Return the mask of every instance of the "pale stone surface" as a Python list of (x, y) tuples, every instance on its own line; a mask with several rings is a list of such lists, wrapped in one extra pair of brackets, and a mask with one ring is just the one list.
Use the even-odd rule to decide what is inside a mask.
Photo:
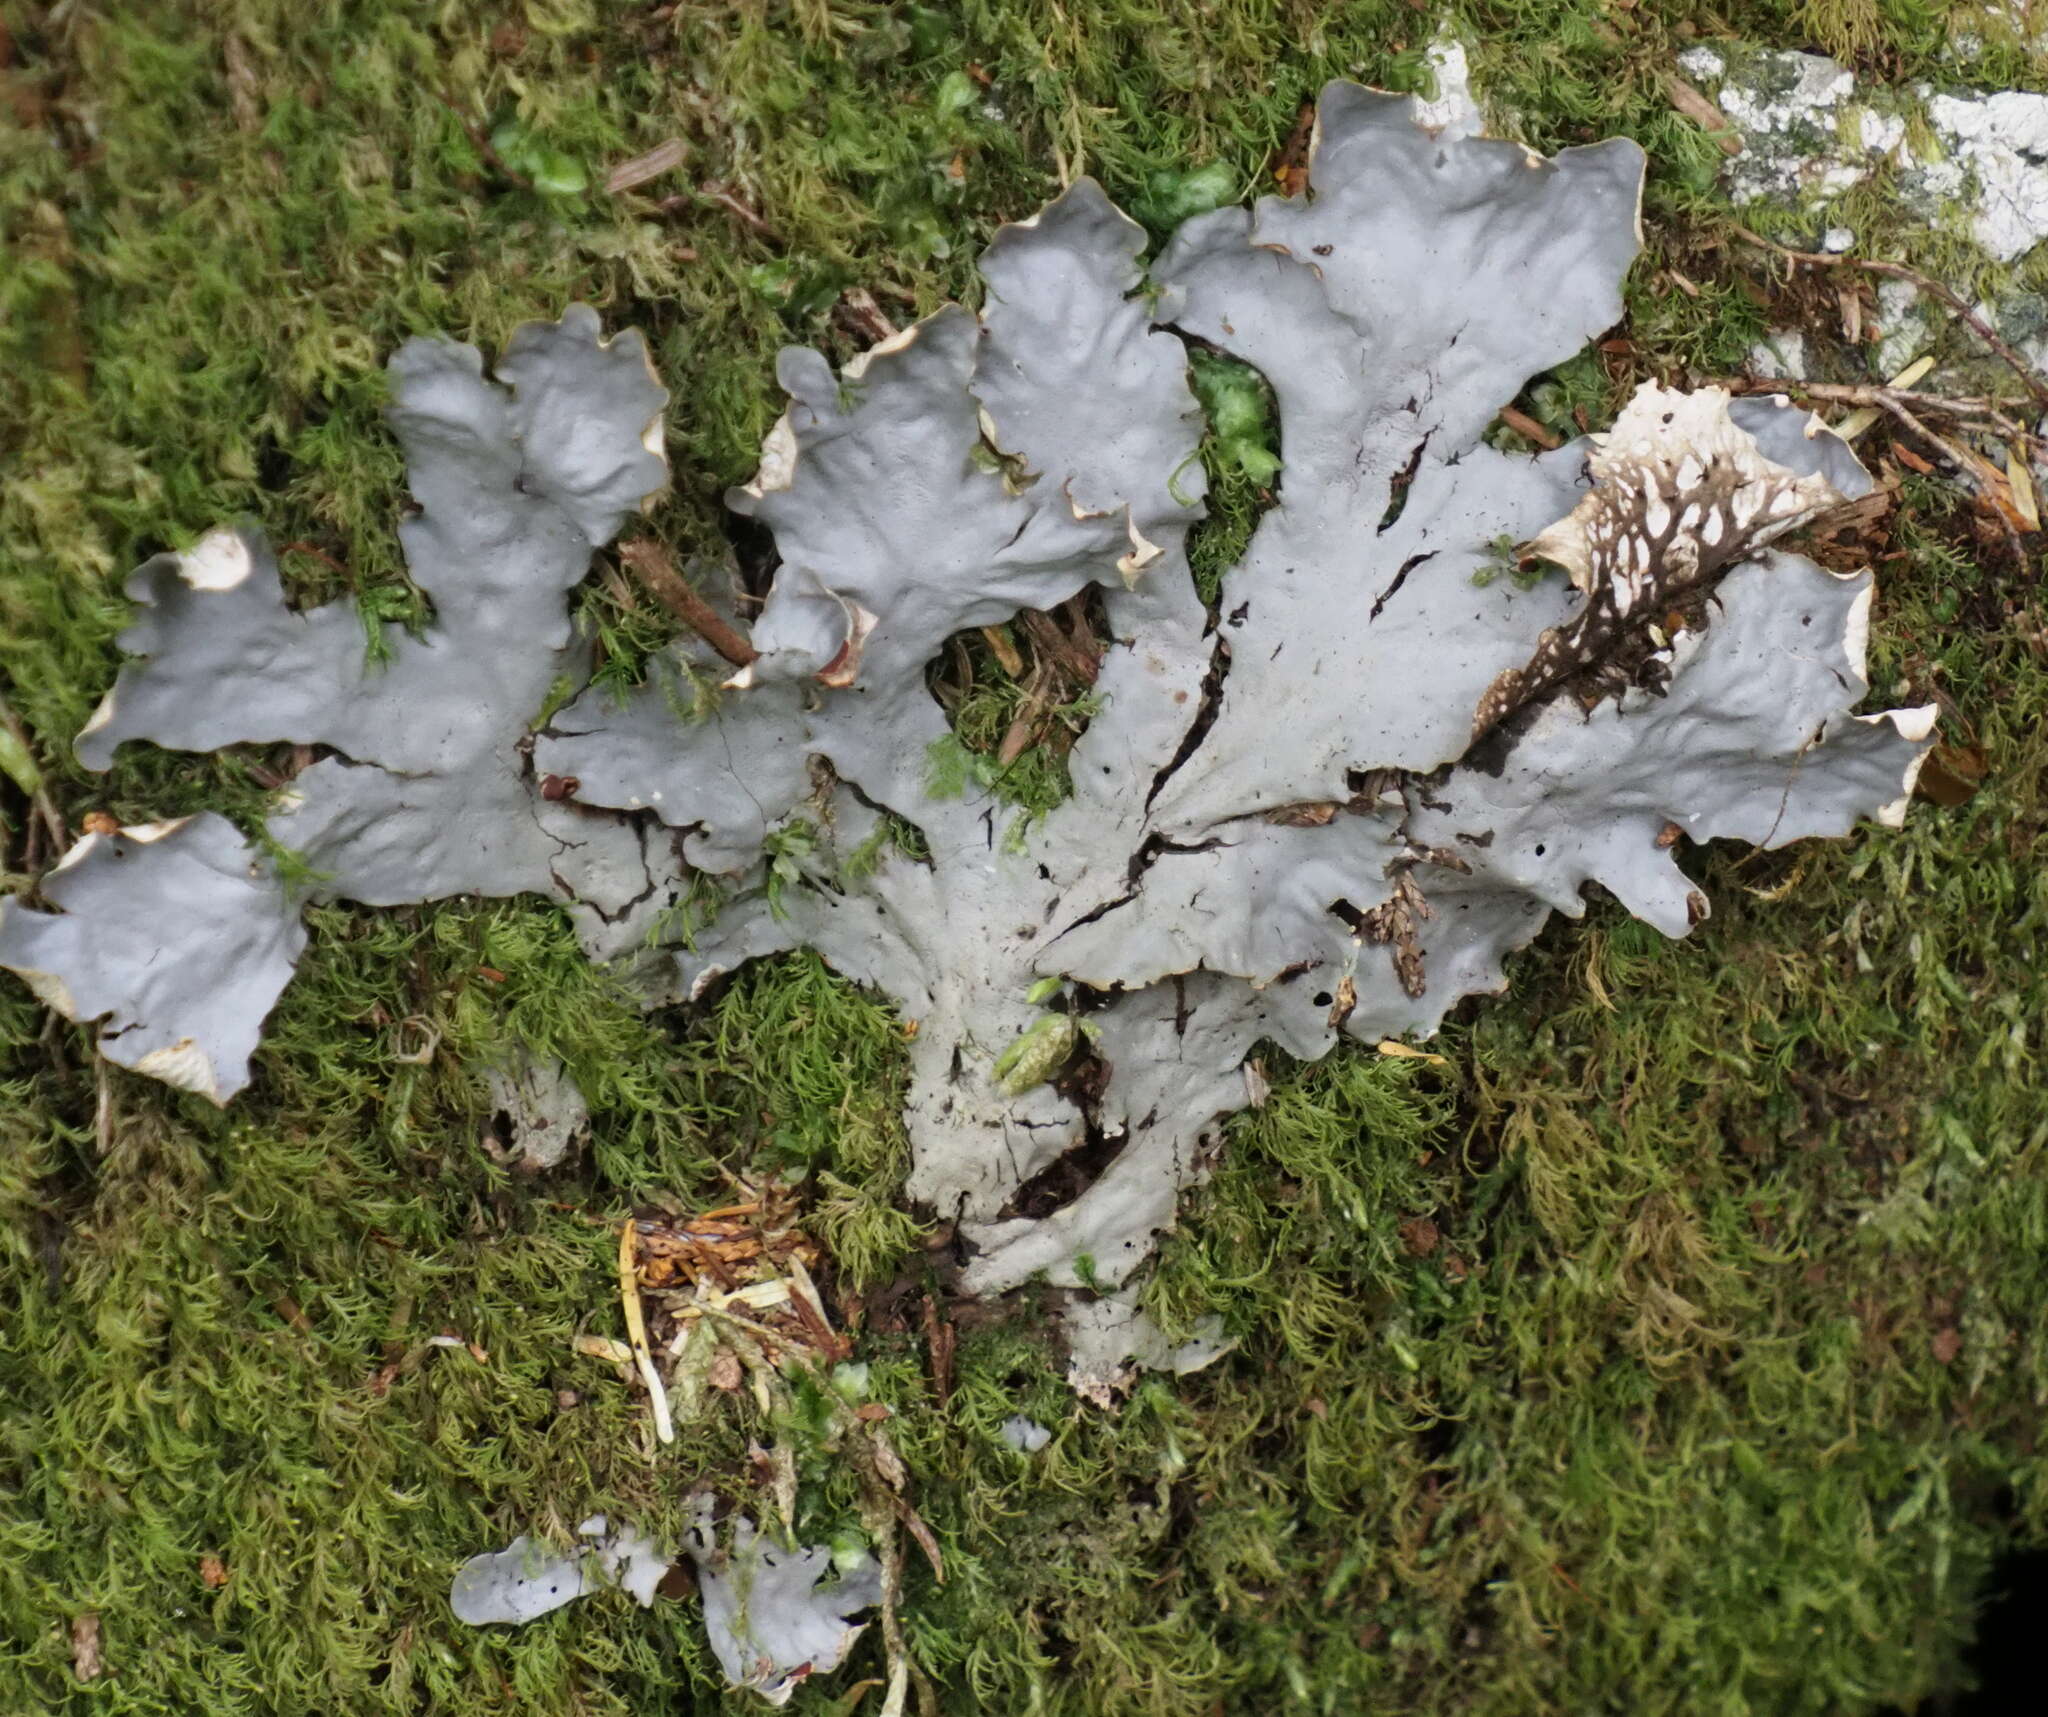
[[(1723, 170), (1736, 201), (1828, 202), (1861, 183), (1883, 164), (1897, 168), (1901, 193), (1931, 223), (1960, 210), (1967, 231), (1988, 254), (2002, 263), (2017, 260), (2048, 235), (2048, 95), (2017, 91), (1942, 92), (1922, 84), (1907, 92), (1859, 88), (1851, 71), (1825, 56), (1732, 47), (1691, 49), (1679, 57), (1680, 66), (1715, 101), (1741, 135), (1745, 148)], [(1934, 143), (1915, 145), (1905, 115), (1917, 105)]]

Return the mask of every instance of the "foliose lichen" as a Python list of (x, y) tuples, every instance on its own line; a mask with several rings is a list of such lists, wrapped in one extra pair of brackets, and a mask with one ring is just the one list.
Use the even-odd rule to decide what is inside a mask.
[[(588, 310), (514, 337), (493, 386), (472, 348), (414, 341), (393, 362), (398, 430), (422, 511), (400, 528), (436, 621), (367, 672), (347, 614), (290, 610), (259, 536), (219, 535), (137, 573), (134, 654), (80, 752), (101, 765), (121, 737), (192, 749), (279, 738), (327, 747), (268, 824), (318, 881), (223, 885), (209, 900), (267, 955), (221, 978), (169, 900), (173, 846), (136, 847), (118, 888), (46, 890), (59, 915), (4, 909), (0, 957), (68, 987), (74, 1008), (201, 1043), (217, 1015), (242, 1022), (214, 1052), (213, 1096), (238, 1087), (248, 1039), (288, 974), (299, 902), (535, 893), (570, 902), (594, 954), (621, 957), (651, 1006), (701, 994), (747, 959), (805, 946), (898, 1004), (910, 1037), (910, 1196), (960, 1225), (966, 1290), (996, 1293), (1035, 1277), (1100, 1292), (1126, 1284), (1252, 1094), (1244, 1064), (1261, 1039), (1313, 1058), (1338, 1041), (1430, 1033), (1459, 998), (1504, 987), (1503, 960), (1597, 882), (1662, 930), (1681, 936), (1709, 910), (1674, 851), (1680, 837), (1778, 844), (1902, 814), (1931, 713), (1859, 714), (1871, 584), (1765, 545), (1868, 483), (1845, 446), (1784, 403), (1645, 389), (1608, 433), (1521, 458), (1482, 439), (1504, 401), (1615, 322), (1638, 235), (1641, 151), (1620, 140), (1557, 156), (1418, 123), (1410, 100), (1337, 83), (1323, 93), (1306, 191), (1191, 218), (1147, 269), (1144, 233), (1086, 179), (990, 245), (984, 310), (944, 309), (836, 372), (815, 352), (783, 354), (788, 408), (732, 505), (770, 533), (778, 561), (750, 605), (753, 661), (736, 672), (686, 639), (624, 701), (589, 678), (566, 599), (601, 546), (660, 483), (659, 389), (632, 334), (605, 345)], [(1109, 636), (1064, 803), (1033, 819), (932, 767), (953, 736), (925, 669), (955, 635), (1094, 590)], [(1253, 365), (1271, 388), (1281, 427), (1274, 500), (1210, 612), (1186, 563), (1203, 496), (1189, 341)], [(185, 976), (169, 990), (144, 986), (124, 950), (140, 933)], [(1500, 540), (1557, 575), (1494, 578)], [(1086, 1302), (1091, 1381), (1117, 1371)], [(1123, 1356), (1158, 1344), (1119, 1301)], [(685, 931), (669, 908), (687, 887), (701, 907)]]

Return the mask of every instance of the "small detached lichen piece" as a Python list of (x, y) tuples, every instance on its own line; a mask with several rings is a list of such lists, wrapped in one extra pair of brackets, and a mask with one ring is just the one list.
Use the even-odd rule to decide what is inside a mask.
[(521, 1048), (484, 1072), (493, 1130), (501, 1130), (512, 1160), (520, 1170), (535, 1174), (555, 1168), (590, 1135), (590, 1105), (564, 1065), (555, 1058), (540, 1056)]
[(675, 1559), (635, 1528), (611, 1529), (605, 1515), (594, 1515), (576, 1529), (588, 1545), (565, 1554), (522, 1534), (503, 1550), (481, 1554), (464, 1563), (454, 1578), (449, 1601), (456, 1619), (471, 1625), (523, 1624), (562, 1607), (589, 1592), (612, 1588), (625, 1590), (644, 1607), (652, 1607), (658, 1585)]
[(1143, 1370), (1163, 1371), (1178, 1376), (1205, 1369), (1234, 1348), (1237, 1342), (1224, 1336), (1220, 1317), (1205, 1317), (1185, 1342), (1171, 1342), (1128, 1290), (1069, 1305), (1064, 1321), (1069, 1350), (1068, 1383), (1081, 1397), (1106, 1408), (1132, 1388)]
[(786, 1705), (805, 1679), (835, 1670), (863, 1633), (866, 1622), (852, 1619), (883, 1601), (881, 1568), (866, 1550), (838, 1559), (828, 1546), (784, 1551), (761, 1537), (748, 1517), (733, 1519), (729, 1544), (721, 1546), (708, 1519), (691, 1536), (688, 1549), (697, 1567), (705, 1624), (714, 1655), (731, 1685), (758, 1693), (772, 1706)]
[(1051, 1442), (1053, 1433), (1048, 1427), (1023, 1415), (1012, 1415), (1004, 1420), (998, 1428), (998, 1433), (1004, 1444), (1019, 1454), (1031, 1455), (1039, 1453)]
[(79, 1023), (101, 1022), (97, 1047), (108, 1060), (223, 1104), (245, 1086), (263, 1022), (288, 982), (307, 941), (296, 900), (234, 826), (211, 812), (188, 818), (83, 837), (41, 884), (54, 912), (42, 913), (13, 900), (0, 901), (0, 964), (18, 973), (49, 1007)]

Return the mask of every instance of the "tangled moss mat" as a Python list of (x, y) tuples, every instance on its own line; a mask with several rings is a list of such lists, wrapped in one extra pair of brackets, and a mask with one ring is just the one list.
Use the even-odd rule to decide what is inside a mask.
[[(0, 1011), (0, 1712), (643, 1712), (730, 1709), (692, 1603), (593, 1598), (516, 1632), (463, 1629), (446, 1610), (447, 1577), (468, 1553), (601, 1511), (674, 1531), (694, 1482), (746, 1492), (748, 1439), (796, 1441), (807, 1538), (854, 1523), (856, 1489), (794, 1422), (767, 1427), (737, 1407), (657, 1456), (635, 1396), (572, 1336), (616, 1333), (613, 1223), (641, 1202), (721, 1203), (729, 1168), (806, 1175), (813, 1216), (949, 1577), (910, 1569), (908, 1639), (949, 1712), (1863, 1712), (1956, 1688), (1993, 1557), (2048, 1540), (2048, 1489), (2033, 1439), (2048, 1386), (2048, 1107), (2038, 1062), (2048, 1005), (2048, 636), (2031, 566), (1978, 539), (1952, 490), (1909, 474), (1883, 534), (1872, 682), (1883, 700), (1942, 703), (1945, 735), (1985, 769), (1974, 797), (1828, 848), (1705, 861), (1715, 919), (1674, 945), (1601, 903), (1518, 959), (1509, 995), (1462, 1011), (1432, 1062), (1350, 1053), (1272, 1079), (1165, 1254), (1154, 1297), (1167, 1323), (1219, 1310), (1243, 1347), (1199, 1377), (1146, 1383), (1118, 1416), (1071, 1401), (1032, 1306), (946, 1309), (927, 1229), (898, 1210), (900, 1031), (889, 1013), (803, 957), (743, 974), (705, 1011), (646, 1020), (587, 968), (558, 916), (531, 903), (312, 914), (313, 948), (231, 1113), (100, 1067), (10, 979)], [(382, 355), (428, 328), (484, 343), (579, 296), (656, 343), (680, 487), (652, 524), (679, 555), (725, 549), (718, 493), (752, 469), (784, 341), (864, 345), (839, 296), (858, 285), (898, 322), (967, 290), (979, 243), (1082, 170), (1157, 227), (1270, 182), (1305, 99), (1330, 75), (1418, 88), (1433, 15), (1407, 5), (627, 5), (174, 4), (26, 7), (6, 38), (0, 292), (0, 686), (68, 823), (257, 808), (272, 759), (127, 752), (106, 779), (77, 771), (67, 745), (111, 677), (119, 575), (150, 552), (246, 513), (282, 543), (295, 594), (413, 615), (392, 532), (398, 453), (379, 423)], [(1542, 148), (1625, 132), (1651, 151), (1650, 250), (1633, 275), (1625, 346), (1571, 363), (1521, 401), (1541, 421), (1602, 420), (1642, 377), (1728, 374), (1782, 302), (1725, 232), (1713, 141), (1673, 108), (1661, 74), (1682, 41), (1723, 32), (1846, 54), (1876, 77), (1942, 76), (1943, 8), (1901, 0), (1729, 3), (1461, 0), (1478, 85)], [(515, 1043), (564, 1057), (597, 1114), (579, 1166), (527, 1183), (486, 1153), (482, 1066)], [(1259, 411), (1212, 399), (1210, 570), (1229, 562), (1257, 507)], [(624, 674), (667, 623), (623, 578), (599, 577), (581, 602)], [(956, 720), (968, 746), (994, 752), (1025, 694), (985, 661)], [(1983, 289), (1949, 237), (1871, 229), (1864, 243)], [(951, 1398), (936, 1399), (923, 1324), (928, 1296), (959, 1328)], [(881, 1661), (876, 1640), (792, 1710), (839, 1711)], [(1005, 777), (1027, 805), (1060, 790), (1056, 734)], [(617, 194), (608, 172), (674, 138), (682, 164)], [(7, 786), (4, 868), (26, 866), (30, 815)], [(1973, 76), (2040, 88), (2040, 69), (1997, 47)], [(997, 1434), (1020, 1411), (1056, 1430), (1033, 1458)]]

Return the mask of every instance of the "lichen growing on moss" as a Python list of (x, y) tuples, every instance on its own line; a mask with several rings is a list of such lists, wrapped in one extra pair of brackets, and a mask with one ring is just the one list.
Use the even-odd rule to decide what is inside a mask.
[[(1870, 584), (1780, 556), (1761, 577), (1723, 578), (1777, 537), (1869, 487), (1845, 446), (1769, 403), (1643, 389), (1608, 433), (1532, 460), (1482, 444), (1499, 400), (1611, 323), (1636, 242), (1641, 154), (1624, 141), (1537, 160), (1514, 144), (1450, 134), (1410, 101), (1337, 82), (1322, 93), (1304, 194), (1191, 218), (1145, 278), (1143, 232), (1086, 179), (990, 245), (982, 314), (945, 308), (834, 371), (814, 352), (782, 354), (788, 407), (731, 505), (771, 533), (779, 559), (720, 692), (685, 708), (662, 673), (624, 701), (585, 680), (563, 593), (659, 480), (659, 391), (636, 339), (604, 343), (589, 309), (514, 335), (491, 388), (473, 349), (416, 341), (394, 359), (395, 412), (422, 512), (404, 527), (409, 562), (437, 617), (372, 675), (352, 665), (349, 620), (287, 609), (266, 544), (223, 534), (138, 572), (131, 663), (80, 739), (96, 766), (128, 735), (195, 750), (237, 739), (331, 743), (267, 826), (317, 880), (306, 895), (384, 904), (468, 893), (559, 892), (585, 912), (598, 953), (649, 926), (636, 973), (654, 1004), (697, 995), (744, 961), (806, 945), (893, 1000), (911, 1023), (908, 1196), (959, 1227), (967, 1290), (1121, 1287), (1215, 1155), (1217, 1120), (1250, 1100), (1242, 1063), (1262, 1038), (1313, 1059), (1339, 1040), (1430, 1032), (1461, 996), (1499, 987), (1502, 959), (1595, 880), (1672, 935), (1706, 914), (1665, 831), (1777, 844), (1903, 811), (1933, 712), (1847, 719), (1862, 694)], [(950, 641), (1095, 588), (1110, 631), (1067, 801), (996, 836), (997, 802), (977, 783), (932, 781), (929, 758), (956, 741), (925, 674)], [(1284, 457), (1247, 474), (1282, 486), (1207, 614), (1184, 558), (1199, 506), (1197, 393), (1178, 331), (1249, 363), (1209, 419), (1226, 453), (1253, 438), (1270, 383)], [(1496, 534), (1569, 571), (1569, 586), (1472, 580)], [(672, 949), (661, 931), (693, 868), (727, 887), (724, 904)], [(916, 830), (914, 854), (886, 839), (889, 815)], [(1540, 271), (1552, 290), (1532, 303), (1512, 283)], [(175, 960), (182, 926), (166, 913), (160, 945)]]
[[(1262, 1051), (1265, 1104), (1237, 1116), (1146, 1297), (1175, 1335), (1217, 1310), (1241, 1347), (1195, 1378), (1142, 1384), (1117, 1419), (1073, 1407), (1026, 1298), (995, 1323), (962, 1318), (950, 1397), (939, 1394), (921, 1321), (928, 1229), (901, 1211), (903, 1041), (893, 1012), (804, 954), (754, 964), (704, 1006), (646, 1021), (587, 961), (558, 909), (527, 899), (374, 912), (323, 905), (250, 1087), (227, 1113), (106, 1065), (0, 978), (0, 1609), (0, 1708), (438, 1709), (720, 1707), (695, 1606), (600, 1597), (513, 1635), (464, 1629), (447, 1612), (449, 1575), (473, 1551), (601, 1509), (676, 1542), (691, 1523), (663, 1511), (698, 1481), (754, 1507), (746, 1442), (780, 1435), (744, 1402), (650, 1467), (628, 1393), (569, 1343), (605, 1316), (610, 1219), (654, 1199), (725, 1203), (724, 1165), (802, 1172), (867, 1313), (859, 1338), (949, 1576), (909, 1570), (912, 1641), (950, 1709), (1525, 1711), (1635, 1705), (1865, 1712), (1959, 1689), (1993, 1558), (2048, 1541), (2037, 1406), (2044, 1384), (2039, 943), (2048, 930), (2038, 609), (1943, 486), (1907, 473), (1871, 543), (1884, 560), (1869, 674), (1883, 702), (1953, 701), (1944, 760), (1984, 771), (1974, 798), (1844, 842), (1694, 859), (1714, 919), (1675, 944), (1596, 896), (1583, 924), (1512, 956), (1505, 1000), (1453, 1013), (1426, 1063), (1345, 1044), (1312, 1066)], [(719, 502), (779, 410), (773, 351), (792, 340), (851, 356), (844, 317), (753, 291), (747, 271), (780, 260), (866, 284), (896, 321), (975, 293), (972, 260), (989, 234), (1085, 171), (1152, 225), (1145, 187), (1218, 163), (1206, 206), (1273, 183), (1304, 97), (1333, 75), (1416, 88), (1420, 25), (1408, 5), (1133, 7), (543, 9), (243, 4), (234, 14), (143, 0), (11, 22), (0, 386), (12, 479), (0, 488), (0, 667), (58, 809), (133, 824), (215, 808), (256, 829), (286, 753), (181, 756), (134, 745), (93, 778), (68, 748), (113, 673), (125, 569), (228, 518), (260, 518), (293, 599), (424, 618), (404, 580), (381, 356), (440, 329), (485, 348), (577, 298), (644, 330), (668, 379), (678, 491), (653, 524), (680, 563), (720, 552)], [(1714, 143), (1671, 104), (1660, 74), (1685, 42), (1668, 8), (1457, 3), (1477, 82), (1539, 149), (1622, 133), (1648, 152), (1648, 254), (1628, 280), (1625, 339), (1537, 382), (1517, 402), (1559, 436), (1605, 426), (1638, 380), (1727, 376), (1785, 301), (1722, 232)], [(1758, 43), (1836, 53), (1863, 78), (1942, 79), (1956, 10), (1729, 0), (1714, 16)], [(479, 1149), (484, 1070), (516, 1043), (565, 1060), (594, 1109), (590, 1148), (533, 1187)], [(971, 763), (1043, 802), (1056, 747), (995, 759), (1026, 690), (972, 640)], [(571, 600), (625, 678), (672, 626), (606, 568)], [(586, 169), (583, 196), (545, 198), (502, 175), (477, 145), (509, 113)], [(1235, 564), (1264, 501), (1208, 454), (1211, 514), (1189, 549), (1205, 582)], [(1854, 212), (1859, 244), (1964, 285), (1953, 247), (1872, 194)], [(821, 1468), (800, 1496), (801, 1540), (823, 1543), (855, 1519), (853, 1499)], [(607, 171), (677, 138), (687, 164), (627, 195), (602, 191)], [(881, 1665), (872, 1632), (836, 1685), (799, 1692), (794, 1710), (829, 1710)], [(19, 802), (4, 785), (9, 870), (41, 869)], [(1971, 80), (2041, 88), (2005, 37)], [(1055, 1432), (1027, 1463), (1000, 1436), (1019, 1412)], [(102, 1679), (77, 1681), (71, 1640), (96, 1616)], [(904, 261), (913, 220), (951, 241), (940, 262)], [(698, 189), (710, 183), (765, 217), (766, 237)], [(1882, 471), (1884, 425), (1857, 444)]]

